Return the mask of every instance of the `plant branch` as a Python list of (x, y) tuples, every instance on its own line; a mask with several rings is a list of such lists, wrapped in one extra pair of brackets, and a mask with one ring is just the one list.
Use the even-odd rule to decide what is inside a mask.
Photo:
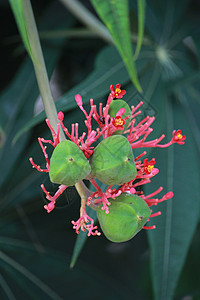
[(84, 24), (93, 31), (94, 31), (99, 35), (106, 41), (109, 43), (113, 43), (113, 40), (110, 34), (107, 29), (102, 23), (102, 22), (98, 20), (98, 18), (93, 15), (85, 6), (78, 1), (76, 0), (59, 0), (64, 4), (62, 5), (66, 6), (68, 10), (72, 13)]
[(87, 188), (83, 182), (84, 181), (80, 181), (76, 183), (75, 186), (82, 200), (87, 200), (89, 196), (93, 195), (92, 194), (92, 192)]
[[(42, 51), (39, 38), (37, 29), (33, 13), (31, 5), (30, 0), (22, 0), (24, 15), (26, 26), (27, 33), (31, 49), (32, 55), (32, 59), (39, 88), (43, 102), (45, 111), (48, 118), (53, 128), (56, 130), (58, 121), (57, 117), (57, 113), (55, 105), (50, 88), (49, 81), (46, 68)], [(60, 135), (61, 139), (65, 139), (64, 133), (61, 130)]]

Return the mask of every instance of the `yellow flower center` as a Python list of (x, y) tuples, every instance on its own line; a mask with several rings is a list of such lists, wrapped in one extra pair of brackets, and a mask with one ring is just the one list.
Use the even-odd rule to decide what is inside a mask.
[(115, 125), (118, 126), (122, 126), (124, 123), (122, 119), (120, 118), (116, 119), (115, 120)]
[(117, 96), (121, 93), (121, 89), (120, 88), (116, 88), (115, 91), (116, 96)]
[(154, 165), (148, 165), (146, 168), (149, 173), (151, 173), (154, 168)]
[(182, 139), (183, 135), (179, 133), (177, 135), (178, 139)]

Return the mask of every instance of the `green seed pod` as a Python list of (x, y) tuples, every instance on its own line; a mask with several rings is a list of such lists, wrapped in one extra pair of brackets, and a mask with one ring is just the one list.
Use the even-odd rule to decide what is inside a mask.
[(90, 160), (92, 170), (91, 175), (97, 178), (102, 182), (108, 185), (112, 185), (117, 184), (121, 185), (134, 179), (137, 174), (137, 170), (135, 165), (134, 158), (131, 146), (127, 139), (123, 136), (119, 135), (114, 135), (116, 136), (111, 136), (107, 138), (100, 142), (96, 148), (95, 148)]
[(53, 183), (66, 185), (71, 186), (88, 176), (91, 170), (90, 164), (78, 146), (74, 143), (68, 140), (65, 140), (58, 144), (54, 150), (50, 160), (50, 166), (49, 173), (50, 179)]
[(109, 199), (111, 204), (109, 208), (109, 212), (107, 215), (101, 208), (102, 206), (98, 208), (97, 213), (98, 219), (102, 230), (104, 234), (110, 241), (115, 242), (124, 242), (129, 240), (132, 238), (140, 231), (147, 221), (151, 214), (150, 209), (146, 203), (143, 199), (135, 195), (123, 193), (114, 199)]
[(149, 218), (151, 214), (151, 211), (147, 204), (141, 197), (127, 193), (122, 193), (122, 194), (115, 198), (113, 201), (121, 202), (129, 204), (132, 208), (133, 206), (136, 213), (138, 217), (139, 215), (138, 226), (138, 231), (136, 232), (140, 231)]
[[(110, 104), (110, 106), (108, 112), (110, 116), (114, 118), (119, 110), (122, 108), (124, 108), (126, 110), (124, 114), (120, 117), (123, 118), (124, 118), (128, 116), (131, 116), (131, 110), (128, 104), (123, 100), (113, 100)], [(121, 134), (127, 129), (127, 128), (131, 120), (130, 118), (126, 120), (126, 124), (124, 126), (124, 130), (118, 130), (112, 135)]]

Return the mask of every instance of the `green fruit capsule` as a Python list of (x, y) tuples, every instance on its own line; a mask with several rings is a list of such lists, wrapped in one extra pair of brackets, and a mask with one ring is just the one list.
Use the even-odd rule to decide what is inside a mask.
[(134, 195), (127, 193), (122, 193), (122, 194), (115, 198), (113, 201), (126, 203), (130, 205), (133, 207), (137, 215), (138, 217), (139, 215), (138, 226), (138, 231), (136, 232), (139, 232), (145, 224), (149, 218), (151, 214), (151, 211), (149, 207), (145, 201), (140, 197), (136, 195)]
[(91, 175), (97, 178), (102, 182), (108, 185), (112, 185), (117, 184), (121, 185), (134, 179), (137, 174), (137, 170), (135, 165), (134, 158), (130, 144), (127, 139), (123, 136), (119, 135), (114, 135), (116, 136), (111, 136), (107, 138), (100, 142), (96, 148), (95, 148), (90, 160), (92, 170)]
[[(110, 106), (108, 112), (110, 116), (114, 118), (119, 110), (122, 108), (126, 109), (125, 110), (125, 113), (120, 117), (123, 118), (124, 118), (128, 116), (131, 116), (131, 110), (128, 104), (123, 100), (113, 100), (110, 104)], [(122, 134), (127, 128), (131, 120), (130, 118), (126, 120), (126, 124), (124, 126), (124, 130), (119, 130), (115, 131), (113, 135), (120, 134)]]
[(54, 150), (50, 160), (50, 166), (49, 173), (50, 179), (53, 183), (66, 185), (71, 186), (83, 179), (87, 177), (91, 171), (90, 165), (83, 153), (77, 145), (69, 140), (65, 140), (58, 144)]
[(97, 215), (102, 230), (104, 234), (110, 241), (115, 242), (124, 242), (129, 240), (132, 238), (140, 231), (147, 221), (151, 214), (151, 210), (143, 199), (135, 195), (127, 194), (128, 193), (123, 193), (114, 199), (109, 199), (111, 204), (109, 208), (109, 213), (107, 214), (101, 209), (102, 205), (97, 211)]

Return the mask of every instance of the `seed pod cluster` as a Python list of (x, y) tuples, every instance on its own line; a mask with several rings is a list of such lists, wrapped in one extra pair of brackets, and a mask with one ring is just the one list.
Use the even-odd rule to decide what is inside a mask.
[[(78, 146), (74, 143), (68, 140), (63, 141), (57, 145), (53, 152), (50, 162), (50, 167), (49, 172), (50, 180), (54, 183), (66, 185), (68, 186), (73, 185), (79, 181), (85, 179), (89, 176), (89, 178), (96, 178), (106, 185), (121, 185), (132, 180), (136, 177), (137, 173), (131, 146), (127, 138), (120, 134), (123, 132), (118, 129), (113, 136), (108, 137), (99, 143), (94, 150), (93, 154), (89, 161), (85, 156)], [(122, 100), (114, 100), (110, 103), (109, 113), (111, 117), (115, 117), (117, 113), (121, 108), (125, 108), (125, 111), (121, 118), (123, 118), (131, 114), (130, 108), (126, 102)], [(126, 129), (129, 123), (128, 119), (124, 127)]]

